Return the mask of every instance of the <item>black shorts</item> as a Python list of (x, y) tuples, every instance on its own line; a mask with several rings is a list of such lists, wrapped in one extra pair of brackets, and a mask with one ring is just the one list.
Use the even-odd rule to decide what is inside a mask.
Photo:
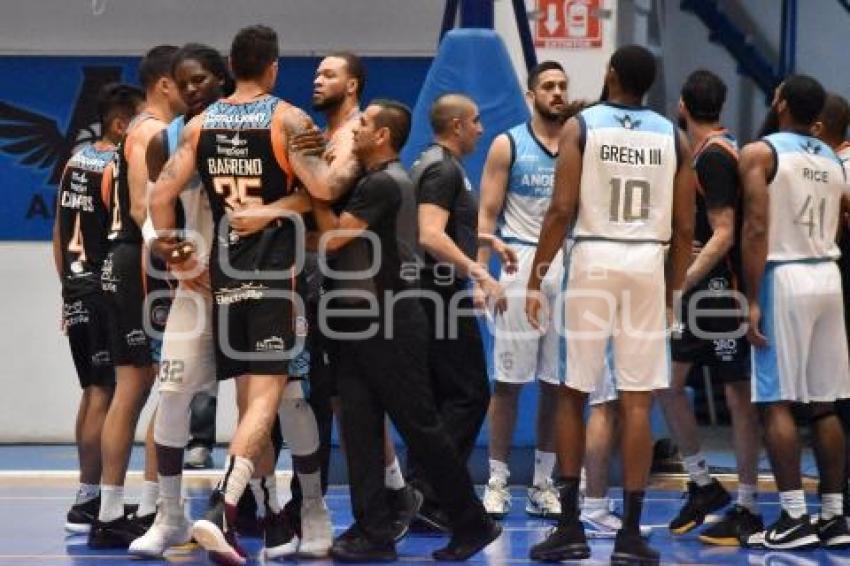
[(213, 330), (216, 343), (216, 357), (218, 380), (224, 380), (246, 374), (257, 375), (288, 375), (291, 362), (305, 345), (307, 332), (303, 309), (299, 297), (292, 288), (279, 281), (239, 281), (213, 291)]
[(681, 336), (671, 339), (671, 357), (673, 361), (703, 365), (713, 369), (713, 375), (721, 382), (734, 382), (750, 380), (750, 345), (742, 331), (743, 320), (730, 311), (745, 309), (742, 296), (734, 293), (728, 271), (723, 270), (713, 273), (682, 298), (682, 320), (684, 324), (684, 330)]
[(150, 366), (152, 362), (149, 340), (145, 324), (145, 295), (144, 274), (142, 264), (142, 243), (118, 242), (112, 245), (103, 264), (101, 280), (103, 292), (109, 316), (110, 349), (114, 366), (131, 365), (137, 367)]
[(68, 298), (63, 301), (63, 312), (70, 349), (81, 387), (98, 386), (113, 386), (115, 382), (115, 374), (109, 347), (108, 313), (102, 296), (97, 292), (77, 298)]

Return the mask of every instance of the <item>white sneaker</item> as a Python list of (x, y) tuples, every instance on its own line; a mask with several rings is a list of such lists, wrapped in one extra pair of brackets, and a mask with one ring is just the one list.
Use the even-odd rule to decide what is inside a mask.
[(187, 450), (185, 458), (184, 467), (194, 469), (209, 469), (213, 467), (213, 463), (210, 450), (205, 446), (197, 445)]
[(312, 558), (322, 558), (328, 556), (333, 542), (333, 531), (328, 509), (322, 497), (313, 499), (306, 499), (302, 502), (301, 515), (301, 525), (302, 535), (298, 550), (300, 556)]
[(505, 483), (497, 478), (490, 478), (484, 492), (482, 500), (486, 513), (492, 517), (498, 519), (502, 519), (509, 513), (511, 506), (511, 495)]
[(144, 535), (134, 540), (130, 545), (128, 549), (129, 554), (145, 558), (156, 559), (162, 558), (166, 550), (171, 547), (187, 544), (192, 540), (191, 525), (185, 515), (165, 519), (164, 512), (158, 512), (153, 524)]
[(529, 516), (544, 518), (558, 518), (561, 514), (561, 508), (558, 491), (551, 480), (547, 480), (545, 484), (538, 486), (529, 486), (526, 507), (526, 512)]
[[(582, 510), (580, 518), (585, 527), (585, 533), (588, 538), (615, 538), (617, 533), (622, 527), (622, 519), (619, 514), (610, 509), (598, 509), (591, 511)], [(640, 533), (642, 537), (647, 537), (651, 535), (651, 527), (640, 525)]]

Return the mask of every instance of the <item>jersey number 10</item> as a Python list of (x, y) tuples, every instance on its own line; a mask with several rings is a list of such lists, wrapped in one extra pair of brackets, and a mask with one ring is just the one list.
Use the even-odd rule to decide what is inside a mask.
[(628, 223), (644, 221), (648, 219), (650, 210), (650, 185), (647, 181), (639, 179), (624, 179), (616, 177), (611, 179), (610, 221), (618, 223)]

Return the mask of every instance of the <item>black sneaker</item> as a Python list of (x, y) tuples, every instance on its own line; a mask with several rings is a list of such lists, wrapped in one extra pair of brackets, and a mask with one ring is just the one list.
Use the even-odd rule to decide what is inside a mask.
[(145, 532), (152, 526), (155, 520), (156, 516), (156, 512), (141, 516), (134, 512), (127, 516), (137, 525), (139, 529)]
[(104, 522), (97, 520), (93, 523), (88, 539), (88, 546), (92, 549), (111, 549), (128, 548), (131, 542), (137, 538), (143, 536), (149, 527), (144, 525), (133, 516), (126, 515), (112, 521)]
[(368, 562), (392, 562), (397, 560), (398, 556), (393, 542), (380, 543), (371, 541), (355, 524), (335, 540), (330, 551), (332, 558), (337, 561), (349, 563)]
[(445, 534), (450, 532), (449, 521), (447, 516), (443, 511), (426, 501), (422, 503), (414, 521), (411, 524), (411, 531), (420, 534)]
[(590, 557), (590, 549), (585, 534), (583, 524), (577, 519), (560, 524), (549, 532), (545, 540), (531, 547), (529, 555), (531, 560), (549, 562), (560, 562), (566, 560), (582, 560)]
[(820, 519), (817, 524), (817, 530), (822, 546), (827, 549), (839, 549), (850, 548), (850, 530), (848, 527), (846, 517), (842, 516), (836, 516), (828, 520)]
[(453, 535), (447, 545), (443, 548), (436, 550), (432, 553), (432, 557), (437, 561), (447, 561), (451, 562), (460, 561), (465, 561), (482, 550), (501, 535), (502, 529), (500, 524), (488, 516), (487, 516), (481, 528), (473, 532), (460, 535)]
[(764, 530), (762, 517), (753, 513), (745, 507), (736, 504), (728, 510), (721, 521), (704, 529), (699, 536), (700, 541), (707, 544), (722, 546), (746, 546), (747, 542), (751, 536)]
[(689, 481), (687, 485), (686, 502), (677, 515), (669, 524), (669, 531), (675, 535), (682, 535), (703, 524), (706, 516), (723, 508), (732, 500), (728, 492), (716, 479), (712, 479), (711, 483), (701, 488), (695, 483)]
[(263, 534), (265, 553), (265, 557), (272, 560), (282, 558), (288, 556), (293, 555), (297, 552), (299, 540), (293, 527), (283, 511), (278, 513), (264, 518), (263, 523), (264, 530)]
[(632, 534), (628, 534), (621, 530), (616, 535), (614, 547), (611, 557), (611, 564), (619, 566), (654, 566), (660, 564), (660, 557), (659, 553), (647, 544), (646, 540), (641, 537), (638, 533)]
[(92, 525), (97, 518), (100, 506), (100, 495), (86, 502), (72, 505), (66, 516), (65, 530), (70, 533), (75, 534), (86, 534), (90, 532)]
[(402, 488), (397, 490), (387, 489), (387, 499), (393, 518), (392, 525), (393, 537), (396, 542), (400, 541), (409, 531), (411, 523), (416, 517), (422, 505), (424, 499), (422, 494), (409, 484)]
[(801, 550), (818, 548), (820, 541), (817, 531), (807, 514), (797, 519), (791, 518), (786, 511), (782, 510), (779, 519), (765, 531), (764, 544), (766, 548), (776, 550)]

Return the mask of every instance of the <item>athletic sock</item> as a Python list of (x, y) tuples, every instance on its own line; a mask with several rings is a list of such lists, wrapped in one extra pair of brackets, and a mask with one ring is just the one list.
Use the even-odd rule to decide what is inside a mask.
[(703, 452), (699, 451), (692, 455), (683, 457), (683, 464), (685, 469), (689, 476), (690, 480), (700, 487), (704, 487), (710, 484), (712, 479), (709, 473), (706, 461)]
[(399, 490), (405, 488), (405, 480), (401, 470), (399, 462), (397, 457), (394, 458), (391, 464), (385, 467), (385, 487), (392, 490)]
[(597, 498), (587, 497), (587, 496), (583, 499), (582, 506), (582, 510), (587, 513), (595, 513), (602, 511), (608, 512), (610, 503), (610, 499), (607, 497)]
[(159, 497), (159, 483), (145, 480), (143, 485), (140, 503), (136, 515), (139, 516), (147, 516), (156, 513), (157, 507), (157, 501)]
[(638, 491), (624, 491), (623, 497), (624, 505), (624, 513), (622, 530), (626, 533), (639, 536), (640, 532), (640, 521), (645, 493), (642, 489)]
[(562, 512), (560, 520), (561, 523), (569, 523), (578, 519), (579, 515), (578, 503), (579, 495), (579, 478), (571, 477), (561, 477), (557, 483), (559, 492), (559, 498), (561, 505)]
[(257, 504), (257, 508), (264, 517), (280, 513), (280, 506), (277, 491), (277, 476), (273, 473), (260, 478), (252, 478), (249, 483)]
[(746, 484), (738, 484), (736, 504), (747, 509), (754, 514), (758, 514), (759, 509), (757, 499), (757, 486)]
[(534, 466), (533, 485), (538, 487), (545, 486), (551, 480), (556, 460), (556, 456), (554, 452), (548, 452), (539, 450), (535, 450), (535, 459)]
[(89, 484), (81, 483), (78, 488), (76, 495), (75, 502), (76, 505), (86, 503), (98, 497), (100, 493), (100, 488), (99, 484)]
[(181, 518), (184, 514), (181, 502), (182, 474), (168, 476), (158, 475), (160, 491), (160, 503), (162, 515), (168, 519), (173, 518)]
[(101, 503), (98, 516), (98, 520), (102, 522), (109, 522), (124, 516), (124, 486), (101, 485)]
[(502, 484), (503, 485), (507, 485), (508, 479), (510, 475), (509, 469), (507, 463), (493, 458), (489, 459), (490, 479)]
[(804, 491), (801, 488), (800, 490), (784, 491), (780, 493), (780, 501), (782, 509), (786, 511), (791, 518), (798, 519), (807, 513)]
[(821, 495), (821, 501), (820, 518), (823, 520), (828, 520), (834, 517), (843, 515), (843, 493), (825, 493)]

